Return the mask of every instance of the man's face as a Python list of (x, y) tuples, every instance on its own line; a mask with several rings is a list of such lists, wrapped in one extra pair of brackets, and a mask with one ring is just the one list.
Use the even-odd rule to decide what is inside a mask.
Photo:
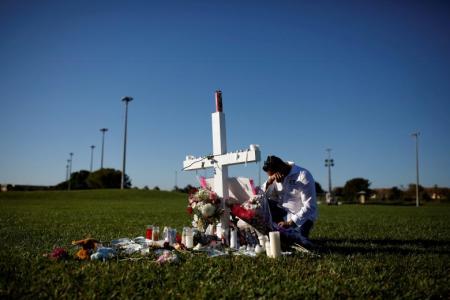
[(272, 170), (269, 170), (266, 172), (269, 177), (274, 177), (276, 182), (280, 183), (283, 182), (284, 177), (280, 172)]

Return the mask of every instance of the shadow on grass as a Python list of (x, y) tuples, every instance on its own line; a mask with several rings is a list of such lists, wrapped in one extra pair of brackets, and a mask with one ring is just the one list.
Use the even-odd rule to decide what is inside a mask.
[(345, 255), (360, 254), (375, 254), (379, 253), (394, 254), (401, 254), (405, 255), (412, 254), (450, 254), (450, 241), (442, 241), (418, 239), (414, 240), (381, 239), (331, 239), (322, 238), (312, 240), (315, 245), (315, 251), (325, 254), (341, 254)]

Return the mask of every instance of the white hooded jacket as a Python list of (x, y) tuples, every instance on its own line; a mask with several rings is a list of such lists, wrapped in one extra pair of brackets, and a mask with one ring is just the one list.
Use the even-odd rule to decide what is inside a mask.
[[(315, 182), (310, 172), (307, 170), (292, 163), (289, 163), (292, 167), (290, 172), (284, 179), (282, 183), (275, 183), (269, 188), (268, 192), (277, 194), (279, 203), (288, 213), (286, 217), (286, 221), (292, 220), (297, 226), (301, 226), (308, 220), (315, 221), (317, 218), (317, 206), (315, 186)], [(265, 182), (263, 188), (265, 189), (267, 182)]]

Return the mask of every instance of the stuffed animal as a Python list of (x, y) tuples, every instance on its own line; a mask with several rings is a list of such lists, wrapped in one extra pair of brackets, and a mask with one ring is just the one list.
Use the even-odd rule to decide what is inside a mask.
[(75, 258), (81, 260), (86, 260), (90, 259), (90, 256), (94, 251), (100, 243), (101, 242), (97, 240), (92, 238), (87, 238), (85, 239), (76, 241), (72, 241), (72, 245), (75, 245), (83, 247), (75, 254)]

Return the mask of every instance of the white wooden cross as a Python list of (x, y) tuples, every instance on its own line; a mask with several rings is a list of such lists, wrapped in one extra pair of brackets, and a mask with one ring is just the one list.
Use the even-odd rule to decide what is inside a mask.
[(218, 196), (222, 198), (222, 207), (225, 211), (221, 221), (221, 222), (226, 234), (228, 230), (229, 213), (225, 205), (225, 200), (229, 197), (228, 188), (228, 166), (230, 165), (241, 164), (260, 161), (260, 151), (258, 146), (254, 145), (250, 145), (250, 148), (246, 150), (241, 150), (234, 152), (227, 152), (226, 141), (225, 115), (223, 111), (222, 100), (222, 95), (221, 91), (215, 91), (216, 108), (216, 112), (212, 113), (212, 128), (213, 150), (213, 154), (211, 155), (200, 157), (187, 156), (185, 161), (183, 163), (183, 170), (197, 170), (207, 168), (214, 168), (214, 192), (216, 192)]

